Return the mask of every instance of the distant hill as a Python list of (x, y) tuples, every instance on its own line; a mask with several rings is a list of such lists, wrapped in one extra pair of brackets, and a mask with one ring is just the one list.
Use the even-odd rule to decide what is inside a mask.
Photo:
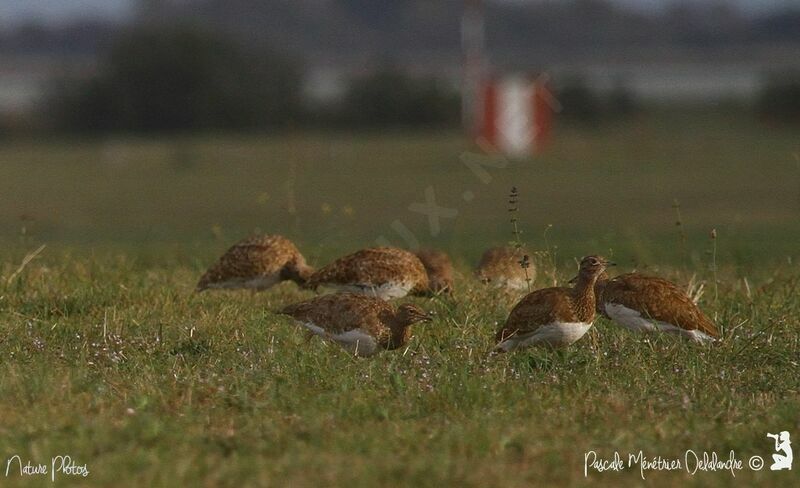
[[(147, 12), (138, 19), (142, 22), (174, 22), (192, 19), (231, 32), (248, 42), (265, 42), (278, 49), (301, 56), (312, 64), (331, 63), (389, 62), (459, 60), (462, 0), (141, 0), (138, 12)], [(613, 53), (634, 49), (646, 49), (653, 53), (677, 50), (703, 53), (765, 44), (800, 45), (800, 8), (771, 11), (757, 15), (746, 15), (723, 2), (681, 2), (654, 13), (625, 7), (609, 0), (576, 0), (529, 2), (495, 0), (486, 4), (488, 46), (497, 60), (517, 59), (521, 52), (533, 60), (539, 57), (550, 59), (596, 58), (598, 53)], [(111, 21), (77, 21), (52, 26), (33, 22), (0, 31), (0, 52), (71, 52), (85, 54), (104, 48), (116, 27)]]
[[(155, 3), (178, 3), (186, 0), (37, 0), (35, 1), (12, 1), (0, 2), (0, 25), (10, 25), (22, 22), (28, 22), (32, 19), (48, 23), (64, 23), (89, 18), (122, 21), (130, 18), (135, 10), (143, 5), (149, 6)], [(695, 4), (724, 2), (735, 5), (745, 13), (756, 15), (788, 7), (794, 0), (691, 0)], [(639, 11), (658, 11), (668, 7), (670, 3), (676, 3), (675, 0), (610, 0), (616, 5)], [(487, 2), (501, 4), (518, 3), (567, 2), (571, 0), (486, 0)], [(399, 2), (359, 2), (363, 5), (384, 4), (388, 3), (394, 5)]]
[[(800, 44), (800, 8), (772, 11), (758, 15), (747, 15), (723, 2), (682, 2), (654, 13), (623, 7), (609, 0), (567, 0), (559, 2), (486, 2), (487, 40), (490, 50), (498, 59), (517, 58), (524, 49), (535, 59), (537, 50), (548, 58), (557, 57), (594, 56), (592, 52), (630, 49), (716, 51), (722, 48), (739, 48), (767, 43)], [(282, 49), (299, 54), (315, 64), (327, 62), (394, 62), (450, 59), (459, 60), (462, 0), (189, 0), (151, 14), (150, 19), (193, 18), (236, 33), (247, 39), (262, 40)]]

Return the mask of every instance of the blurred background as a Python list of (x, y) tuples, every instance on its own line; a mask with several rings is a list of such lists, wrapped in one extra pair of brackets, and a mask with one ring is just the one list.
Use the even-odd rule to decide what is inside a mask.
[[(720, 253), (731, 260), (755, 262), (799, 255), (800, 223), (800, 0), (167, 0), (0, 0), (0, 228), (6, 241), (127, 246), (174, 244), (214, 250), (253, 231), (289, 234), (322, 255), (380, 242), (406, 246), (439, 245), (472, 260), (484, 245), (510, 240), (505, 197), (512, 185), (521, 188), (520, 218), (532, 248), (558, 247), (565, 257), (591, 251), (624, 254), (637, 263), (670, 260), (704, 261), (710, 229), (718, 228)], [(462, 96), (472, 69), (487, 78), (516, 74), (547, 80), (555, 117), (549, 144), (536, 155), (487, 166), (488, 178), (481, 178), (464, 162), (471, 154), (486, 155), (464, 123)], [(430, 186), (438, 205), (452, 210), (435, 231), (428, 215), (409, 209), (424, 200)], [(471, 11), (483, 20), (477, 33)]]

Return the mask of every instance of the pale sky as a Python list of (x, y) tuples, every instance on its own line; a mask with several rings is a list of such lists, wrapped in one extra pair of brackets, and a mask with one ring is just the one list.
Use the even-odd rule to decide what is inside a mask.
[[(34, 20), (50, 22), (85, 16), (92, 16), (106, 18), (123, 18), (131, 12), (134, 0), (0, 0), (0, 25), (5, 25), (23, 20)], [(779, 6), (794, 5), (800, 7), (800, 0), (727, 0), (740, 6), (746, 11), (757, 11)], [(612, 0), (618, 3), (645, 9), (650, 9), (665, 5), (676, 0)], [(496, 1), (521, 2), (538, 0), (492, 0)]]
[(0, 0), (0, 24), (6, 24), (23, 20), (29, 20), (56, 21), (78, 17), (92, 16), (104, 18), (122, 18), (131, 11), (133, 0)]

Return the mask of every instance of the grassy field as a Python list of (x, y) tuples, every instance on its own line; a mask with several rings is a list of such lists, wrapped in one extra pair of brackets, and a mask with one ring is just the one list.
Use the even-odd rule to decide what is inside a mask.
[[(299, 241), (311, 259), (325, 259), (383, 238), (402, 246), (407, 243), (391, 225), (398, 220), (423, 245), (438, 245), (471, 263), (486, 245), (509, 240), (505, 198), (512, 185), (521, 191), (520, 215), (527, 243), (541, 249), (557, 245), (564, 260), (591, 250), (616, 254), (637, 264), (697, 264), (709, 248), (708, 231), (718, 228), (720, 256), (737, 264), (780, 260), (787, 255), (797, 256), (800, 227), (800, 151), (796, 129), (768, 127), (719, 115), (664, 114), (596, 130), (560, 129), (552, 149), (539, 160), (499, 162), (505, 167), (494, 167), (455, 134), (310, 134), (141, 140), (116, 138), (104, 141), (30, 141), (0, 145), (0, 235), (15, 242), (22, 228), (37, 242), (67, 245), (155, 250), (159, 254), (172, 245), (205, 263), (209, 257), (252, 230), (284, 233)], [(458, 215), (441, 219), (441, 231), (433, 236), (425, 215), (408, 209), (411, 204), (425, 201), (425, 189), (432, 188), (438, 204), (456, 211)], [(685, 245), (676, 226), (676, 200), (680, 204)], [(463, 161), (476, 161), (486, 172), (480, 178)]]
[[(786, 430), (800, 440), (800, 170), (796, 132), (710, 116), (687, 119), (665, 115), (598, 130), (564, 128), (546, 157), (532, 161), (506, 162), (476, 174), (463, 162), (473, 151), (452, 134), (311, 134), (280, 137), (224, 137), (171, 140), (25, 141), (0, 146), (0, 226), (4, 250), (0, 271), (0, 484), (14, 486), (51, 485), (49, 477), (4, 474), (11, 456), (48, 465), (53, 456), (68, 455), (91, 471), (87, 478), (57, 475), (57, 483), (105, 486), (310, 486), (461, 486), (600, 485), (792, 486), (798, 473), (769, 471), (774, 444), (765, 434)], [(235, 240), (256, 229), (293, 236), (315, 265), (382, 238), (401, 246), (407, 244), (391, 224), (398, 220), (423, 245), (441, 246), (453, 254), (460, 272), (453, 300), (409, 299), (436, 313), (436, 321), (417, 328), (408, 348), (361, 361), (303, 333), (272, 310), (312, 295), (288, 283), (264, 293), (191, 293), (203, 267)], [(646, 269), (685, 284), (693, 279), (706, 285), (700, 305), (719, 323), (724, 339), (712, 347), (697, 347), (670, 337), (642, 338), (601, 319), (587, 336), (567, 351), (536, 350), (501, 356), (488, 356), (494, 332), (516, 299), (485, 289), (471, 279), (469, 269), (484, 246), (511, 239), (505, 196), (513, 184), (521, 189), (520, 217), (529, 247), (556, 256), (542, 262), (536, 287), (572, 277), (575, 257), (592, 252), (613, 255), (623, 270)], [(731, 450), (744, 466), (734, 472), (645, 471), (643, 482), (638, 468), (584, 475), (585, 453), (593, 450), (604, 459), (633, 454), (683, 460), (688, 449), (727, 459)], [(430, 186), (439, 204), (458, 211), (432, 233), (425, 216), (408, 209)], [(758, 472), (749, 468), (748, 460), (758, 454), (768, 465)], [(40, 253), (22, 268), (25, 257), (45, 244)]]

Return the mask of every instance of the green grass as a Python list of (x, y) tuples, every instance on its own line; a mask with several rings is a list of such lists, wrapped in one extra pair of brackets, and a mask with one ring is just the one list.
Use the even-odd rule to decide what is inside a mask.
[[(370, 360), (358, 360), (319, 340), (305, 341), (305, 335), (288, 321), (269, 312), (284, 304), (310, 295), (289, 284), (256, 296), (246, 293), (191, 294), (198, 270), (173, 257), (143, 265), (123, 254), (100, 254), (86, 259), (65, 254), (37, 260), (11, 283), (0, 287), (0, 419), (0, 456), (39, 460), (64, 452), (89, 465), (91, 484), (139, 486), (151, 484), (360, 484), (511, 486), (583, 482), (583, 452), (596, 449), (602, 456), (644, 450), (648, 456), (681, 457), (686, 449), (715, 451), (725, 458), (732, 448), (740, 458), (757, 454), (769, 459), (772, 443), (764, 434), (781, 430), (798, 431), (800, 277), (798, 267), (748, 277), (749, 287), (724, 269), (718, 303), (707, 292), (702, 305), (724, 327), (724, 342), (704, 349), (666, 336), (649, 340), (619, 330), (604, 320), (572, 349), (555, 353), (542, 350), (488, 357), (496, 322), (504, 319), (512, 300), (485, 290), (463, 277), (453, 303), (417, 300), (423, 307), (437, 311), (436, 321), (418, 329), (407, 350), (388, 352)], [(650, 473), (647, 480), (661, 484), (727, 485), (732, 481), (729, 473)], [(792, 479), (789, 473), (737, 471), (737, 482), (780, 485)], [(591, 474), (591, 481), (609, 484), (637, 482), (638, 472)]]
[[(50, 485), (49, 479), (3, 477), (9, 456), (48, 464), (53, 455), (68, 454), (90, 469), (89, 477), (70, 481), (95, 486), (345, 485), (498, 486), (618, 484), (792, 486), (798, 472), (749, 471), (746, 461), (755, 454), (770, 462), (773, 444), (765, 433), (787, 430), (800, 439), (800, 266), (798, 262), (800, 168), (792, 155), (799, 150), (794, 133), (714, 117), (684, 120), (661, 117), (595, 131), (565, 128), (547, 157), (491, 171), (492, 181), (484, 186), (458, 159), (467, 148), (453, 134), (334, 135), (97, 142), (19, 142), (0, 148), (0, 221), (6, 245), (0, 264), (0, 481), (5, 486)], [(412, 299), (438, 315), (434, 322), (417, 328), (408, 348), (362, 361), (305, 334), (271, 310), (312, 295), (287, 283), (264, 293), (191, 293), (200, 272), (227, 244), (255, 228), (294, 236), (316, 265), (384, 236), (402, 245), (390, 224), (401, 219), (424, 243), (445, 247), (459, 263), (458, 291), (452, 301)], [(723, 328), (723, 342), (704, 349), (670, 337), (643, 338), (600, 320), (588, 335), (566, 352), (538, 350), (488, 357), (497, 323), (504, 320), (515, 299), (482, 288), (470, 278), (469, 269), (483, 246), (512, 239), (505, 198), (512, 184), (521, 188), (520, 219), (529, 246), (541, 250), (557, 246), (556, 270), (541, 269), (535, 285), (546, 286), (553, 275), (562, 282), (574, 272), (573, 257), (590, 252), (612, 254), (625, 271), (637, 266), (686, 284), (692, 277), (707, 284), (700, 304)], [(595, 450), (604, 458), (641, 450), (649, 457), (681, 458), (687, 449), (716, 452), (725, 459), (731, 449), (746, 465), (733, 479), (729, 473), (648, 472), (643, 483), (637, 471), (583, 475), (584, 452)], [(424, 217), (407, 210), (433, 184), (441, 204), (459, 208), (459, 217), (443, 221), (441, 235), (429, 236)], [(719, 229), (716, 300), (708, 231)], [(674, 199), (680, 200), (686, 243), (675, 227)], [(43, 243), (48, 246), (10, 281), (25, 256)], [(467, 188), (476, 195), (470, 203), (459, 198)]]
[[(708, 232), (718, 228), (721, 259), (738, 264), (781, 260), (785, 255), (797, 256), (800, 231), (800, 149), (795, 129), (767, 127), (722, 115), (664, 114), (596, 130), (560, 129), (552, 149), (539, 160), (509, 162), (506, 168), (487, 169), (491, 181), (483, 183), (461, 160), (473, 151), (457, 134), (346, 134), (336, 133), (167, 139), (116, 138), (103, 141), (15, 142), (0, 147), (0, 235), (11, 240), (25, 226), (28, 235), (41, 242), (157, 249), (175, 244), (194, 253), (201, 248), (221, 248), (253, 230), (285, 233), (298, 240), (310, 256), (323, 258), (359, 247), (382, 236), (400, 246), (406, 243), (391, 226), (400, 220), (423, 245), (439, 245), (472, 263), (487, 244), (508, 242), (512, 237), (505, 217), (507, 193), (514, 184), (521, 190), (520, 218), (525, 240), (542, 250), (546, 245), (543, 235), (549, 224), (548, 242), (559, 247), (564, 259), (591, 251), (619, 254), (640, 264), (697, 264), (708, 247)], [(410, 204), (424, 201), (425, 188), (433, 186), (438, 204), (458, 210), (458, 217), (442, 219), (440, 234), (432, 236), (425, 215), (408, 210)], [(680, 202), (688, 244), (683, 247), (676, 231), (674, 201)], [(468, 190), (475, 196), (470, 202), (462, 197)]]

